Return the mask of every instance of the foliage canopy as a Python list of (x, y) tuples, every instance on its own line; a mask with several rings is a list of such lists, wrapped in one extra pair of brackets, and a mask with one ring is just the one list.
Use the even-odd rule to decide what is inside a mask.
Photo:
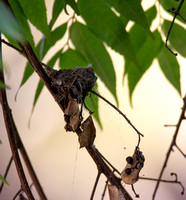
[[(0, 11), (3, 10), (3, 14), (0, 23), (0, 30), (8, 39), (10, 43), (18, 48), (17, 41), (27, 38), (41, 62), (45, 57), (48, 51), (59, 41), (63, 40), (65, 44), (58, 51), (51, 54), (51, 57), (46, 64), (53, 67), (58, 59), (60, 68), (73, 68), (76, 66), (86, 66), (91, 63), (96, 73), (115, 98), (117, 103), (115, 68), (117, 71), (117, 66), (114, 68), (111, 57), (107, 50), (107, 46), (122, 55), (125, 61), (123, 79), (126, 77), (128, 81), (129, 95), (131, 99), (136, 86), (144, 74), (150, 67), (154, 59), (157, 59), (160, 67), (165, 76), (181, 96), (180, 73), (180, 67), (177, 58), (166, 49), (163, 38), (167, 35), (171, 22), (161, 16), (160, 8), (165, 11), (173, 7), (177, 8), (179, 3), (173, 0), (169, 1), (163, 0), (159, 0), (147, 10), (145, 12), (140, 1), (136, 0), (131, 1), (123, 0), (88, 0), (90, 1), (82, 0), (55, 0), (53, 4), (52, 17), (48, 22), (46, 5), (44, 0), (8, 0), (15, 16), (15, 18), (1, 2), (0, 7)], [(181, 56), (186, 57), (185, 40), (186, 30), (175, 22), (169, 41), (171, 48), (176, 50)], [(34, 72), (29, 63), (27, 63), (20, 87), (26, 83), (26, 82)], [(44, 35), (36, 45), (30, 26), (31, 24), (37, 28)], [(57, 27), (55, 25), (58, 18), (61, 13), (68, 15), (69, 19)], [(40, 81), (36, 92), (33, 107), (34, 107), (41, 92), (44, 84)], [(151, 26), (157, 15), (160, 19), (158, 24), (152, 31)], [(100, 125), (99, 115), (95, 111), (94, 116)], [(186, 14), (186, 5), (184, 3), (181, 12)], [(93, 96), (94, 105), (98, 106), (98, 100)], [(128, 31), (127, 26), (132, 20), (133, 24)], [(88, 107), (92, 107), (91, 101), (87, 100)], [(178, 18), (178, 21), (183, 22), (182, 18)]]

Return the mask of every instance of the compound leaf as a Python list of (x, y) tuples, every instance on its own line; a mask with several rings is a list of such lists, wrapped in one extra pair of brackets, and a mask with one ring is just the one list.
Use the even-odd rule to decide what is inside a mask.
[(116, 92), (116, 80), (114, 68), (110, 57), (105, 47), (101, 41), (88, 29), (88, 27), (80, 23), (76, 22), (74, 23), (73, 23), (70, 29), (70, 37), (77, 50), (81, 53), (88, 63), (92, 64), (93, 68), (102, 81), (104, 82), (106, 86), (111, 92), (117, 101)]

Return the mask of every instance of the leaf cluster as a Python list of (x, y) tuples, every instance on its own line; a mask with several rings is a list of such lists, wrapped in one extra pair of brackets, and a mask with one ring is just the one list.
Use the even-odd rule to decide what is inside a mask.
[[(16, 41), (25, 40), (29, 41), (37, 57), (42, 61), (51, 48), (59, 41), (66, 40), (65, 44), (56, 52), (52, 53), (50, 58), (46, 64), (52, 68), (59, 59), (59, 67), (69, 69), (79, 66), (86, 66), (91, 63), (96, 73), (115, 98), (116, 102), (118, 103), (116, 91), (116, 77), (115, 70), (117, 70), (117, 66), (113, 66), (112, 60), (107, 48), (108, 46), (120, 54), (125, 59), (123, 79), (128, 78), (129, 97), (131, 99), (137, 84), (151, 65), (155, 58), (157, 59), (160, 67), (165, 76), (173, 87), (181, 94), (180, 75), (180, 67), (177, 58), (166, 50), (164, 42), (162, 38), (167, 35), (171, 22), (163, 18), (155, 4), (145, 12), (140, 1), (136, 0), (131, 1), (123, 0), (77, 0), (55, 0), (53, 4), (52, 17), (48, 21), (46, 5), (44, 0), (8, 0), (15, 17), (9, 12), (7, 7), (0, 2), (0, 31), (4, 34), (11, 44), (19, 48)], [(181, 56), (186, 57), (186, 48), (184, 44), (186, 44), (185, 29), (178, 24), (174, 24), (174, 28), (170, 36), (169, 42), (171, 47), (177, 51)], [(165, 10), (178, 6), (178, 2), (173, 0), (169, 1), (164, 0), (160, 0), (156, 2)], [(20, 87), (25, 84), (34, 72), (27, 62)], [(31, 24), (37, 28), (42, 34), (40, 41), (36, 45), (30, 26)], [(55, 25), (58, 18), (61, 13), (69, 16), (69, 20), (56, 27)], [(86, 99), (87, 106), (91, 108), (98, 107), (98, 101), (96, 97), (92, 96), (92, 100)], [(40, 80), (36, 91), (33, 106), (34, 107), (43, 88), (43, 84)], [(152, 31), (151, 26), (158, 14), (161, 19), (161, 23)], [(101, 125), (97, 109), (95, 109), (94, 116), (100, 125)], [(186, 5), (183, 5), (182, 13), (186, 13)], [(131, 21), (133, 22), (130, 28), (127, 28)], [(6, 17), (1, 17), (1, 15), (6, 15)], [(183, 22), (181, 17), (179, 21)]]

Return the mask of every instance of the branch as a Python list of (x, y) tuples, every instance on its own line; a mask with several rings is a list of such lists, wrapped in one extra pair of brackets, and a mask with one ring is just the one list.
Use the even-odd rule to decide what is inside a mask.
[[(16, 141), (14, 131), (15, 133), (14, 126), (12, 126), (13, 122), (12, 114), (7, 101), (7, 98), (5, 89), (1, 88), (0, 89), (0, 102), (2, 107), (4, 118), (6, 128), (9, 141), (12, 153), (12, 154), (15, 164), (19, 177), (21, 184), (21, 186), (23, 190), (26, 194), (29, 199), (30, 200), (34, 200), (33, 194), (32, 193), (30, 189), (24, 172), (19, 155), (18, 153)], [(4, 76), (2, 71), (0, 71), (0, 79), (4, 84)], [(0, 44), (1, 46), (1, 42)]]
[[(173, 176), (175, 176), (175, 180), (169, 180), (161, 179), (160, 182), (168, 183), (179, 184), (180, 185), (182, 189), (181, 193), (183, 196), (185, 189), (183, 185), (179, 180), (178, 182), (177, 175), (176, 173), (171, 173), (171, 176), (175, 175)], [(139, 179), (143, 180), (152, 181), (158, 181), (158, 179), (154, 178), (143, 177), (139, 177)]]
[(186, 20), (179, 14), (181, 13), (179, 13), (184, 2), (184, 0), (181, 0), (181, 1), (176, 11), (175, 10), (174, 12), (175, 8), (172, 8), (168, 10), (170, 12), (174, 14), (173, 21), (172, 19), (171, 25), (168, 31), (167, 38), (166, 36), (166, 41), (165, 45), (168, 50), (174, 55), (177, 56), (177, 53), (175, 53), (169, 48), (167, 42), (168, 44), (168, 40), (172, 29), (175, 21), (176, 17), (179, 16), (186, 22)]
[[(120, 189), (124, 196), (126, 200), (131, 200), (132, 198), (128, 193), (123, 187), (121, 183), (121, 179), (119, 178), (115, 175), (113, 173), (109, 167), (104, 161), (99, 152), (93, 145), (89, 145), (86, 149), (96, 164), (98, 168), (98, 170), (100, 169), (101, 171), (107, 178), (111, 184), (116, 185), (117, 188)], [(33, 68), (37, 73), (44, 83), (47, 88), (50, 92), (54, 98), (56, 100), (56, 97), (57, 93), (56, 89), (51, 83), (51, 81), (46, 73), (43, 68), (41, 64), (37, 58), (32, 48), (29, 43), (25, 44), (19, 44), (21, 48), (22, 51), (30, 63)], [(57, 102), (59, 106), (62, 110), (64, 113), (64, 109), (61, 101), (56, 101)], [(77, 129), (76, 133), (79, 134)]]
[(96, 164), (98, 168), (98, 171), (102, 172), (107, 178), (109, 182), (113, 185), (114, 185), (121, 191), (123, 195), (126, 200), (132, 200), (132, 198), (124, 188), (121, 183), (121, 179), (116, 176), (113, 172), (108, 166), (105, 162), (100, 155), (99, 151), (92, 145), (93, 146), (90, 146), (86, 147), (87, 150), (90, 155)]
[[(8, 135), (11, 139), (10, 144), (11, 148), (13, 148), (12, 153), (14, 161), (15, 162), (17, 162), (17, 167), (20, 172), (18, 172), (19, 178), (24, 181), (25, 185), (24, 188), (22, 185), (24, 191), (28, 196), (28, 193), (31, 197), (31, 193), (30, 195), (29, 192), (25, 192), (25, 190), (30, 190), (30, 189), (26, 183), (25, 179), (27, 178), (25, 177), (24, 176), (24, 172), (22, 168), (21, 163), (18, 152), (18, 148), (24, 160), (29, 173), (37, 191), (39, 195), (42, 200), (46, 200), (47, 199), (45, 195), (38, 179), (33, 168), (29, 158), (27, 154), (24, 146), (22, 142), (18, 132), (10, 109), (7, 101), (6, 92), (4, 89), (0, 89), (0, 101), (2, 105), (3, 112)], [(0, 72), (1, 79), (0, 79), (3, 83), (4, 81), (4, 79), (3, 72)], [(14, 156), (14, 151), (15, 153), (18, 156)], [(11, 146), (15, 144), (15, 146)], [(23, 184), (22, 181), (21, 184)]]
[(184, 102), (181, 114), (178, 122), (176, 128), (175, 132), (173, 136), (172, 141), (168, 150), (167, 155), (166, 153), (166, 158), (165, 160), (159, 176), (155, 189), (153, 195), (153, 199), (155, 199), (156, 194), (163, 175), (163, 173), (167, 165), (167, 163), (173, 148), (173, 146), (176, 146), (176, 140), (178, 135), (179, 129), (181, 125), (181, 122), (185, 119), (186, 105), (186, 94), (184, 98), (183, 97), (183, 102)]

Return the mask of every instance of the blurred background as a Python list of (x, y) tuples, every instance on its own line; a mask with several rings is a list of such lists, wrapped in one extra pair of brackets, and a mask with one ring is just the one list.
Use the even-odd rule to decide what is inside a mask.
[[(13, 49), (3, 45), (3, 59), (6, 70), (5, 76), (6, 84), (11, 87), (7, 92), (8, 100), (16, 124), (22, 140), (43, 188), (48, 198), (52, 200), (70, 200), (75, 199), (88, 200), (90, 197), (97, 173), (97, 168), (85, 149), (79, 149), (78, 139), (75, 133), (65, 132), (63, 114), (45, 87), (37, 103), (30, 122), (30, 129), (28, 126), (35, 92), (39, 79), (35, 73), (19, 91), (16, 102), (15, 96), (20, 84), (23, 75), (26, 59)], [(132, 99), (133, 107), (130, 105), (127, 86), (127, 80), (122, 86), (123, 65), (124, 67), (123, 58), (112, 50), (108, 49), (112, 56), (112, 60), (114, 64), (117, 80), (117, 93), (119, 101), (119, 108), (131, 121), (140, 132), (144, 134), (141, 143), (140, 148), (145, 157), (145, 165), (141, 172), (141, 176), (153, 178), (158, 178), (161, 169), (176, 127), (164, 127), (165, 124), (177, 124), (183, 103), (182, 98), (166, 79), (156, 61), (154, 61), (152, 65), (142, 78), (136, 88)], [(99, 112), (103, 128), (103, 130), (94, 122), (96, 126), (97, 134), (95, 141), (95, 145), (106, 158), (121, 172), (124, 168), (126, 163), (125, 157), (132, 155), (138, 140), (138, 136), (125, 120), (111, 107), (100, 99), (99, 102)], [(186, 187), (186, 174), (185, 176), (186, 165), (184, 157), (174, 148), (163, 176), (164, 179), (172, 180), (175, 178), (170, 176), (171, 171), (177, 173), (179, 181)], [(2, 142), (0, 146), (0, 173), (3, 174), (11, 157), (11, 153), (4, 124), (1, 106), (0, 108), (0, 138)], [(156, 199), (182, 200), (186, 199), (186, 194), (181, 195), (182, 188), (177, 184), (161, 183), (157, 194)], [(7, 178), (9, 185), (4, 186), (0, 199), (5, 200), (12, 199), (16, 193), (20, 188), (20, 182), (13, 163)], [(145, 200), (152, 199), (152, 195), (155, 187), (156, 182), (143, 180), (139, 180), (134, 186), (141, 199)], [(186, 60), (178, 55), (181, 73), (182, 97), (186, 94)], [(177, 140), (178, 145), (185, 153), (186, 129), (186, 122), (183, 121)], [(99, 93), (113, 103), (116, 104), (114, 98), (106, 88), (102, 82), (98, 79)], [(101, 199), (106, 179), (102, 174), (95, 195), (95, 199)], [(51, 16), (52, 5), (52, 1), (46, 0), (48, 16)], [(41, 35), (33, 26), (32, 29), (37, 43)], [(135, 198), (130, 185), (124, 185), (131, 195)], [(147, 0), (142, 2), (146, 7), (150, 7), (150, 3)], [(62, 44), (58, 42), (54, 48), (59, 48)], [(83, 113), (84, 118), (89, 115), (85, 110)], [(65, 20), (62, 14), (58, 20)], [(109, 199), (107, 192), (104, 199)], [(29, 183), (32, 184), (28, 174)], [(50, 58), (50, 52), (46, 55)]]

